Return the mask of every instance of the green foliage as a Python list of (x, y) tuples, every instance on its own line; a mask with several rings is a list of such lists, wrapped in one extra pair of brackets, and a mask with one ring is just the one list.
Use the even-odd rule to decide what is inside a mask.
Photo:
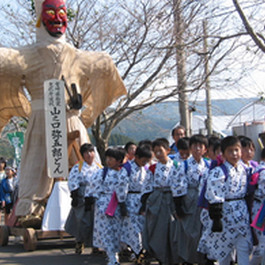
[(14, 157), (15, 159), (15, 154), (14, 149), (9, 142), (9, 141), (1, 139), (0, 140), (0, 157), (4, 157), (5, 159), (9, 161), (13, 161)]
[(69, 22), (70, 20), (70, 22), (74, 20), (72, 19), (74, 19), (76, 15), (74, 10), (70, 8), (68, 8), (67, 11), (67, 16)]

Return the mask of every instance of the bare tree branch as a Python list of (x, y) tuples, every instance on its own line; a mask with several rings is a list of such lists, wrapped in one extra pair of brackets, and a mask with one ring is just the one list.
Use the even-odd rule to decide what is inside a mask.
[[(259, 48), (264, 52), (265, 52), (265, 47), (258, 37), (259, 36), (255, 33), (250, 24), (239, 4), (237, 0), (233, 0), (234, 5), (243, 23), (246, 30), (251, 37), (252, 39)], [(262, 37), (262, 38), (264, 42), (264, 37)]]

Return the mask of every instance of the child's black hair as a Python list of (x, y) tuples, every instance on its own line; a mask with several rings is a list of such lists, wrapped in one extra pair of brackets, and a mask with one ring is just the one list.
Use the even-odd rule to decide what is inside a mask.
[(182, 137), (184, 138), (180, 138), (177, 143), (177, 149), (180, 150), (188, 150), (189, 148), (189, 142), (190, 138), (188, 137)]
[(123, 162), (125, 155), (125, 150), (122, 148), (108, 148), (105, 153), (105, 157), (112, 157), (114, 158), (121, 163)]
[(221, 139), (218, 137), (214, 135), (210, 135), (208, 138), (208, 147), (209, 149), (212, 145), (212, 149), (215, 154), (216, 152), (221, 146)]
[(161, 146), (165, 148), (165, 149), (169, 149), (169, 141), (165, 138), (157, 138), (157, 139), (153, 141), (152, 146), (153, 150), (156, 146)]
[(213, 146), (213, 151), (215, 154), (220, 147), (221, 149), (221, 138), (220, 141), (216, 142)]
[(220, 144), (221, 140), (220, 138), (214, 135), (210, 135), (208, 138), (208, 147), (213, 146), (213, 148), (216, 144)]
[(201, 134), (196, 134), (192, 136), (191, 135), (189, 142), (189, 144), (190, 148), (193, 144), (203, 144), (205, 147), (206, 149), (208, 146), (208, 141), (207, 137)]
[(138, 146), (143, 146), (141, 145), (149, 146), (152, 150), (152, 141), (148, 139), (144, 139), (146, 140), (141, 140), (138, 144)]
[(136, 144), (134, 142), (130, 141), (126, 143), (124, 147), (125, 151), (128, 152), (129, 148), (131, 145), (135, 145), (136, 147)]
[(0, 157), (0, 163), (3, 163), (4, 165), (4, 170), (6, 168), (7, 162), (4, 158), (5, 157)]
[(242, 136), (238, 136), (239, 141), (240, 140), (242, 148), (243, 147), (253, 147), (255, 151), (255, 145), (251, 138), (250, 138), (246, 136), (240, 135)]
[(88, 151), (90, 152), (95, 151), (94, 146), (92, 144), (87, 143), (83, 144), (80, 148), (80, 152), (83, 158), (84, 153)]
[(241, 146), (241, 144), (239, 138), (234, 136), (228, 136), (224, 138), (221, 141), (221, 150), (224, 155), (225, 150), (229, 147), (232, 146), (239, 144), (237, 145)]
[(152, 156), (152, 154), (151, 149), (149, 145), (141, 145), (139, 146), (138, 146), (136, 150), (135, 155), (136, 156), (139, 158), (151, 158)]

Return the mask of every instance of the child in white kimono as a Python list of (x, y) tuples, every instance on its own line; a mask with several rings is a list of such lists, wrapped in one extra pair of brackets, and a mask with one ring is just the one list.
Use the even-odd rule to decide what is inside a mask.
[[(265, 199), (265, 149), (263, 148), (261, 152), (261, 157), (260, 155), (261, 160), (259, 164), (256, 168), (254, 174), (259, 174), (258, 178), (257, 187), (254, 194), (254, 198), (252, 210), (252, 220), (254, 220), (254, 218), (258, 212), (258, 211), (262, 205), (262, 204)], [(265, 236), (262, 231), (258, 230), (255, 230), (256, 234), (258, 238), (258, 245), (253, 247), (252, 257), (250, 261), (250, 265), (257, 265), (261, 264), (262, 258), (265, 252)]]
[(70, 172), (68, 179), (68, 185), (71, 195), (72, 199), (71, 203), (72, 207), (69, 214), (65, 224), (65, 231), (74, 236), (76, 240), (76, 244), (75, 251), (78, 254), (82, 254), (84, 247), (84, 243), (88, 246), (92, 246), (93, 220), (93, 211), (85, 211), (85, 192), (91, 182), (92, 175), (102, 167), (102, 166), (94, 162), (95, 154), (94, 146), (90, 144), (86, 143), (80, 147), (80, 152), (84, 160), (80, 162), (73, 166)]
[[(201, 180), (200, 179), (199, 196), (200, 196), (209, 175), (209, 171), (224, 162), (221, 153), (221, 139), (215, 136), (212, 136), (208, 138), (208, 148), (207, 155), (209, 159), (210, 164), (210, 168), (203, 174)], [(209, 216), (209, 212), (206, 206), (207, 205), (200, 205), (201, 209), (200, 219), (202, 226), (202, 232), (207, 229), (208, 226), (211, 221)], [(205, 245), (203, 240), (200, 240), (198, 246), (197, 250), (202, 253), (204, 253), (207, 260), (205, 265), (214, 265), (214, 260), (210, 257), (206, 246)], [(201, 197), (199, 200), (200, 201)], [(199, 202), (198, 203), (199, 206)]]
[(212, 160), (216, 160), (218, 155), (219, 155), (221, 151), (220, 149), (220, 145), (221, 139), (218, 137), (213, 135), (208, 137), (208, 146), (206, 155), (207, 157), (210, 161), (211, 162)]
[[(245, 170), (247, 174), (248, 183), (251, 179), (252, 175), (255, 171), (257, 166), (258, 166), (258, 162), (254, 161), (253, 159), (256, 151), (254, 141), (253, 143), (252, 139), (246, 136), (242, 135), (243, 136), (238, 136), (239, 139), (241, 144), (241, 159), (240, 161), (245, 169)], [(250, 223), (252, 223), (252, 216), (253, 196), (253, 192), (249, 191), (247, 194), (246, 200), (248, 208), (250, 215)], [(257, 237), (255, 229), (251, 227), (252, 234), (253, 238), (253, 244), (255, 247), (258, 243)], [(255, 190), (255, 187), (251, 188), (253, 189), (254, 188)]]
[(175, 217), (174, 219), (175, 210), (173, 201), (171, 187), (172, 189), (172, 181), (173, 177), (176, 173), (176, 168), (172, 160), (168, 157), (169, 151), (170, 153), (169, 142), (164, 138), (158, 138), (151, 144), (155, 155), (158, 161), (157, 163), (149, 167), (143, 189), (143, 194), (141, 199), (142, 205), (140, 211), (141, 213), (145, 213), (145, 221), (143, 235), (143, 245), (150, 255), (157, 259), (162, 264), (172, 264), (177, 263), (176, 250), (177, 245), (174, 245), (173, 237), (175, 232)]
[(244, 167), (247, 172), (247, 174), (251, 175), (254, 172), (256, 167), (258, 166), (258, 162), (254, 161), (253, 159), (255, 155), (255, 151), (256, 151), (254, 143), (249, 137), (243, 136), (238, 136), (239, 140), (240, 139), (242, 151), (241, 159), (241, 163), (242, 163)]
[(206, 137), (199, 134), (191, 136), (189, 143), (191, 153), (191, 157), (181, 163), (177, 170), (177, 174), (174, 176), (173, 185), (173, 195), (177, 214), (179, 219), (176, 225), (177, 229), (176, 236), (176, 240), (178, 243), (178, 254), (181, 262), (192, 263), (204, 263), (204, 255), (198, 252), (197, 251), (197, 247), (201, 234), (201, 228), (200, 218), (201, 208), (197, 207), (198, 202), (200, 182), (203, 174), (208, 170), (209, 166), (208, 161), (202, 158), (207, 149), (208, 141)]
[(126, 153), (125, 158), (126, 161), (132, 161), (134, 159), (135, 155), (135, 153), (137, 146), (136, 144), (130, 141), (126, 143), (124, 147)]
[(117, 195), (119, 202), (125, 202), (126, 204), (128, 214), (124, 218), (122, 222), (121, 233), (121, 242), (129, 246), (137, 260), (139, 257), (139, 255), (143, 247), (142, 242), (142, 234), (144, 222), (144, 216), (138, 214), (141, 206), (141, 197), (142, 187), (146, 177), (146, 171), (144, 167), (150, 161), (152, 157), (152, 153), (150, 147), (142, 145), (137, 147), (134, 160), (127, 162), (127, 170), (125, 167), (126, 165), (120, 170), (119, 175), (119, 186)]
[(225, 160), (224, 164), (227, 170), (227, 174), (226, 175), (220, 166), (216, 167), (209, 172), (209, 176), (207, 180), (207, 186), (205, 196), (209, 203), (209, 215), (212, 221), (204, 232), (201, 239), (207, 247), (210, 255), (212, 257), (218, 261), (220, 265), (226, 265), (230, 264), (231, 258), (231, 254), (236, 248), (238, 263), (240, 265), (249, 265), (249, 255), (252, 249), (252, 239), (249, 221), (249, 214), (245, 198), (247, 186), (247, 175), (243, 165), (239, 162), (241, 158), (241, 144), (239, 138), (232, 136), (228, 136), (221, 141), (221, 148), (223, 156)]
[(110, 202), (114, 191), (119, 197), (118, 183), (118, 176), (121, 164), (124, 158), (125, 153), (122, 149), (110, 148), (105, 152), (107, 167), (100, 170), (93, 176), (91, 186), (90, 197), (86, 197), (86, 207), (90, 207), (93, 202), (92, 195), (95, 200), (94, 224), (93, 239), (93, 245), (104, 250), (106, 252), (108, 259), (108, 265), (119, 265), (119, 259), (118, 254), (121, 249), (120, 238), (122, 220), (122, 216), (127, 216), (125, 204), (121, 202), (114, 215), (110, 216), (106, 214), (106, 211)]
[(183, 137), (179, 139), (176, 146), (177, 146), (178, 152), (174, 154), (169, 154), (169, 157), (173, 160), (179, 163), (189, 158), (190, 156), (189, 139), (189, 137)]

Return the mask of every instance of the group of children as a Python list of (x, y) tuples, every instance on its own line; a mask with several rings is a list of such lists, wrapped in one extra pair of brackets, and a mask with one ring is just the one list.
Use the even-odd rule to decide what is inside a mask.
[[(144, 252), (157, 260), (161, 264), (213, 264), (217, 260), (221, 265), (228, 264), (236, 260), (239, 265), (260, 264), (264, 251), (265, 245), (264, 236), (261, 231), (254, 231), (250, 225), (265, 198), (265, 169), (265, 150), (262, 150), (260, 163), (252, 161), (255, 153), (255, 146), (250, 138), (243, 136), (239, 137), (229, 136), (221, 140), (214, 136), (208, 138), (199, 134), (194, 135), (189, 138), (185, 136), (184, 128), (178, 127), (172, 133), (173, 139), (175, 134), (177, 139), (173, 148), (169, 146), (168, 140), (164, 138), (159, 138), (153, 141), (142, 141), (137, 146), (133, 143), (128, 144), (125, 149), (121, 148), (110, 148), (105, 152), (106, 166), (102, 167), (93, 161), (94, 153), (94, 147), (85, 143), (80, 150), (84, 161), (80, 162), (73, 167), (69, 176), (69, 186), (72, 198), (72, 209), (66, 223), (66, 231), (75, 236), (77, 241), (76, 253), (81, 253), (83, 244), (104, 250), (108, 258), (108, 265), (119, 265), (119, 253), (124, 248), (129, 249), (135, 258), (135, 263), (140, 263)], [(201, 196), (207, 201), (207, 206), (197, 205)], [(252, 179), (254, 172), (259, 172), (258, 178)]]

